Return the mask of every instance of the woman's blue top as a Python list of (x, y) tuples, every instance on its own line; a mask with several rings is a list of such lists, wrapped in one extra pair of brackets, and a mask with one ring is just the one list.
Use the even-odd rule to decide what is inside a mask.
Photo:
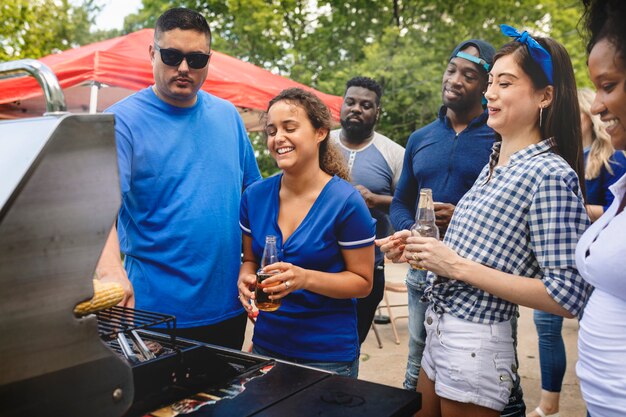
[[(609, 188), (613, 184), (626, 173), (626, 154), (622, 151), (616, 151), (608, 161), (613, 171), (612, 175), (603, 164), (601, 170), (598, 176), (592, 179), (585, 179), (586, 191), (586, 200), (587, 204), (598, 205), (602, 205), (605, 212), (613, 201), (614, 197)], [(585, 165), (587, 162), (589, 152), (589, 148), (584, 149)]]
[[(289, 238), (285, 242), (278, 224), (279, 194), (282, 173), (256, 183), (247, 188), (242, 196), (240, 223), (243, 233), (252, 237), (252, 249), (259, 265), (267, 235), (275, 235), (280, 259), (306, 269), (335, 273), (345, 271), (345, 263), (341, 251), (374, 245), (375, 235), (375, 222), (359, 192), (349, 183), (335, 176), (325, 186), (304, 219)], [(333, 362), (349, 362), (355, 360), (359, 353), (355, 298), (337, 299), (304, 290), (297, 290), (285, 297), (280, 308), (273, 312), (260, 312), (256, 322), (253, 343), (263, 348), (288, 357)]]

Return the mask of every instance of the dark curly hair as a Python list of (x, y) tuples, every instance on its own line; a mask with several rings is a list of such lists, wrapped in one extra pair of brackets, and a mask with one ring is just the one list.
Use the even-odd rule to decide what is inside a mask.
[(585, 8), (582, 20), (587, 37), (587, 52), (590, 53), (596, 43), (606, 38), (609, 41), (615, 46), (618, 51), (623, 62), (626, 64), (626, 3), (622, 0), (582, 0)]
[(310, 122), (315, 129), (323, 128), (327, 130), (326, 136), (320, 144), (319, 153), (319, 165), (322, 170), (328, 174), (337, 176), (348, 181), (350, 180), (349, 171), (345, 159), (338, 148), (329, 141), (330, 133), (332, 126), (332, 120), (330, 111), (326, 105), (314, 94), (299, 88), (290, 88), (283, 91), (269, 102), (267, 112), (276, 103), (283, 101), (299, 106), (304, 109), (307, 116)]
[(351, 87), (361, 87), (373, 91), (376, 95), (376, 103), (379, 107), (382, 94), (383, 96), (382, 88), (375, 80), (370, 78), (361, 76), (357, 76), (347, 81), (345, 91), (347, 91)]
[[(595, 45), (602, 40), (606, 39), (614, 46), (617, 52), (616, 56), (621, 62), (623, 67), (626, 67), (626, 3), (622, 0), (583, 0), (585, 10), (582, 19), (587, 38), (587, 53), (589, 54)], [(622, 201), (616, 213), (622, 212), (626, 203), (626, 190), (622, 197)]]

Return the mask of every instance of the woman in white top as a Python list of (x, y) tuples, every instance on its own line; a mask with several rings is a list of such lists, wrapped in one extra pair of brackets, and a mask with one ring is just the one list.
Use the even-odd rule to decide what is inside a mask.
[[(586, 306), (580, 325), (578, 348), (580, 357), (576, 369), (581, 382), (581, 390), (591, 417), (614, 417), (626, 415), (626, 209), (626, 175), (610, 187), (615, 197), (611, 206), (581, 237), (576, 250), (576, 261), (579, 272), (595, 289)], [(591, 111), (599, 115), (606, 124), (614, 147), (622, 150), (626, 148), (626, 32), (622, 29), (626, 18), (626, 4), (620, 1), (604, 1), (586, 0), (585, 24), (591, 36), (588, 44), (590, 77), (596, 88), (597, 92)]]

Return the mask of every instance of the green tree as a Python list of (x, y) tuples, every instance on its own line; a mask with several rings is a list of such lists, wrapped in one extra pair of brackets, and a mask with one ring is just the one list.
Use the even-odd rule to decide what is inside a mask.
[(92, 35), (90, 31), (95, 15), (101, 8), (92, 0), (85, 0), (76, 6), (68, 0), (3, 0), (0, 10), (0, 61), (5, 61), (26, 58), (38, 58), (51, 53), (71, 48), (92, 41)]
[(549, 23), (549, 35), (562, 43), (566, 48), (571, 58), (578, 86), (581, 87), (591, 87), (592, 85), (588, 74), (586, 49), (582, 34), (578, 31), (578, 25), (583, 12), (582, 1), (569, 0), (565, 3), (561, 0), (544, 0), (544, 4), (550, 16)]
[[(349, 67), (349, 71), (338, 71), (336, 81), (344, 81), (356, 74), (368, 75), (380, 81), (384, 88), (383, 114), (378, 129), (403, 145), (412, 131), (434, 120), (441, 101), (441, 83), (443, 72), (451, 51), (462, 39), (481, 38), (490, 42), (497, 48), (510, 40), (500, 33), (499, 23), (507, 23), (535, 34), (547, 34), (564, 43), (570, 52), (579, 78), (579, 83), (584, 83), (586, 78), (585, 54), (579, 37), (575, 36), (577, 20), (582, 12), (580, 5), (575, 2), (565, 6), (556, 0), (542, 3), (529, 1), (499, 0), (480, 1), (476, 0), (443, 0), (436, 3), (429, 1), (411, 1), (411, 7), (397, 7), (400, 24), (393, 27), (387, 27), (381, 39), (363, 47), (364, 59)], [(340, 95), (343, 91), (336, 87), (333, 92)]]
[[(202, 13), (211, 25), (215, 49), (332, 94), (342, 95), (346, 81), (357, 74), (376, 78), (384, 88), (383, 111), (378, 130), (404, 145), (409, 134), (433, 120), (441, 103), (441, 78), (451, 51), (460, 40), (471, 38), (483, 38), (498, 47), (509, 40), (500, 34), (499, 23), (505, 23), (541, 35), (549, 35), (562, 42), (570, 53), (579, 85), (590, 85), (587, 74), (585, 49), (576, 27), (583, 10), (579, 0), (245, 0), (143, 0), (139, 11), (126, 17), (123, 30), (89, 31), (95, 15), (99, 11), (98, 0), (85, 0), (77, 6), (66, 0), (4, 0), (0, 10), (3, 25), (0, 29), (0, 60), (37, 57), (56, 51), (154, 26), (157, 16), (170, 7), (189, 7)], [(272, 172), (274, 168), (264, 148), (264, 140), (255, 135), (252, 139), (265, 171)]]
[(276, 72), (326, 92), (342, 95), (346, 81), (354, 75), (366, 75), (377, 79), (384, 87), (383, 115), (378, 129), (401, 143), (405, 142), (410, 132), (433, 120), (440, 105), (441, 77), (450, 52), (459, 41), (470, 38), (484, 38), (497, 47), (508, 41), (500, 34), (499, 23), (507, 23), (533, 33), (550, 35), (564, 43), (570, 52), (580, 84), (586, 84), (585, 52), (576, 30), (577, 21), (582, 12), (580, 2), (571, 0), (564, 4), (563, 0), (321, 0), (315, 2), (304, 0), (185, 0), (177, 2), (170, 0), (143, 0), (143, 9), (136, 15), (127, 17), (128, 30), (153, 25), (155, 17), (170, 6), (181, 5), (201, 11), (209, 19), (214, 35), (216, 49)]

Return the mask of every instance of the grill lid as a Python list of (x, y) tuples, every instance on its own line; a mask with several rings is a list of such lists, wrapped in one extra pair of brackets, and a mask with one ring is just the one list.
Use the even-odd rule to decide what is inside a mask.
[(0, 122), (0, 295), (0, 327), (2, 334), (0, 345), (0, 397), (3, 416), (24, 415), (88, 415), (93, 416), (120, 415), (130, 406), (133, 396), (132, 372), (127, 363), (104, 345), (98, 337), (97, 321), (94, 315), (78, 319), (72, 314), (75, 304), (93, 296), (92, 277), (101, 252), (120, 205), (113, 115), (79, 115), (63, 114), (58, 116)]

